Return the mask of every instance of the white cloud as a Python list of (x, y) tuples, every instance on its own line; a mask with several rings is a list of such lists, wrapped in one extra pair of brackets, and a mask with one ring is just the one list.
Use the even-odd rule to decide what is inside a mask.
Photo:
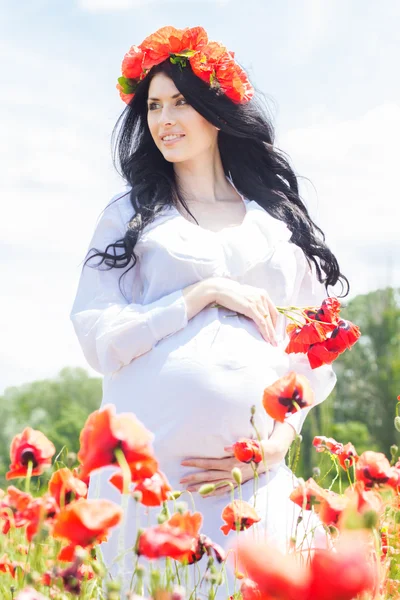
[[(156, 3), (166, 5), (172, 1), (170, 0), (78, 0), (78, 5), (81, 10), (92, 12), (114, 12), (130, 10)], [(228, 4), (231, 0), (174, 0), (174, 3), (178, 2), (186, 4), (211, 3), (217, 5), (223, 5)]]
[[(398, 164), (398, 141), (400, 137), (400, 104), (388, 103), (376, 107), (353, 119), (340, 121), (328, 116), (326, 120), (307, 128), (299, 128), (282, 133), (277, 145), (284, 149), (290, 157), (297, 174), (309, 178), (317, 188), (320, 216), (333, 235), (339, 239), (378, 240), (398, 239), (398, 223), (392, 217), (399, 214), (399, 203), (391, 175), (397, 171)], [(310, 184), (302, 181), (309, 199), (311, 194)]]
[[(400, 268), (395, 264), (391, 264), (391, 255), (398, 253), (398, 239), (400, 210), (395, 178), (398, 168), (398, 141), (400, 137), (400, 104), (384, 103), (353, 119), (340, 121), (329, 115), (311, 127), (294, 129), (283, 133), (277, 143), (288, 155), (297, 175), (308, 178), (310, 182), (300, 179), (300, 192), (313, 218), (326, 234), (326, 242), (337, 257), (342, 271), (351, 281), (353, 294), (362, 293), (387, 285), (400, 285)], [(339, 294), (340, 288), (335, 289)]]

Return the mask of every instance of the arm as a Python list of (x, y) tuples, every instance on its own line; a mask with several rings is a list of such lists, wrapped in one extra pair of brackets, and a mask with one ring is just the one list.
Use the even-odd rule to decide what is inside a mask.
[[(294, 296), (292, 304), (297, 306), (316, 305), (320, 305), (327, 296), (327, 294), (324, 284), (320, 283), (317, 277), (314, 264), (312, 264), (312, 269), (309, 267), (302, 249), (296, 246), (295, 250), (297, 258), (298, 268), (298, 276), (295, 285)], [(334, 388), (337, 380), (337, 377), (333, 369), (332, 365), (323, 365), (315, 369), (311, 369), (307, 356), (299, 353), (300, 354), (289, 354), (289, 369), (306, 376), (309, 380), (315, 396), (315, 401), (314, 406), (324, 401), (330, 394)], [(300, 433), (304, 422), (312, 406), (301, 410), (285, 419), (285, 422), (291, 425), (296, 433)]]
[[(143, 305), (137, 302), (141, 287), (139, 260), (121, 279), (121, 288), (129, 282), (129, 289), (135, 298), (134, 302), (129, 303), (119, 289), (119, 279), (126, 269), (116, 268), (106, 270), (104, 263), (97, 269), (100, 259), (96, 257), (83, 266), (70, 317), (87, 362), (93, 369), (102, 374), (107, 374), (115, 372), (149, 350), (159, 341), (185, 327), (190, 319), (210, 302), (210, 289), (206, 280), (169, 294), (147, 305)], [(102, 251), (110, 244), (123, 237), (126, 229), (119, 209), (116, 203), (111, 203), (104, 210), (96, 226), (89, 248), (94, 247)]]

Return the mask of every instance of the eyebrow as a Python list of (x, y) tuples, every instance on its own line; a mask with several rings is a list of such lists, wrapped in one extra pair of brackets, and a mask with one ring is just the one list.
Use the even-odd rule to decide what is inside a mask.
[[(178, 93), (170, 97), (173, 99), (177, 98), (178, 96), (182, 95), (179, 91)], [(160, 98), (149, 97), (148, 100), (153, 100), (158, 101), (159, 99)]]

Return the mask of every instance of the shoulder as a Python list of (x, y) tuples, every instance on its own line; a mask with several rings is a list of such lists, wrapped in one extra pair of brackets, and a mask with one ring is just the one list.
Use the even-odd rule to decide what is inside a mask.
[(123, 225), (127, 225), (134, 216), (135, 212), (130, 200), (131, 188), (128, 184), (126, 186), (108, 200), (106, 205), (103, 209), (99, 218), (119, 222)]

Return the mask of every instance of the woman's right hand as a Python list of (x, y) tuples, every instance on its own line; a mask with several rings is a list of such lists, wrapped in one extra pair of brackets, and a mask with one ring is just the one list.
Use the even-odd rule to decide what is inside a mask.
[(279, 313), (265, 289), (237, 282), (228, 278), (218, 277), (212, 282), (215, 286), (215, 299), (216, 303), (241, 314), (253, 320), (256, 324), (265, 340), (276, 346), (278, 345), (275, 329)]

